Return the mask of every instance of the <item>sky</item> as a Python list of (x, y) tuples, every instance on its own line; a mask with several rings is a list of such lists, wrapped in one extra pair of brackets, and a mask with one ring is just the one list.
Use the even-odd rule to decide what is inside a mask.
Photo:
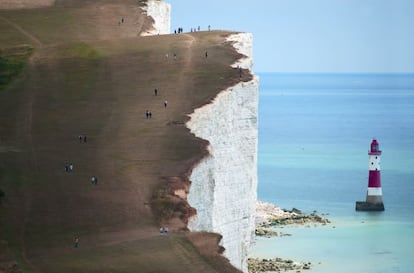
[(253, 33), (253, 45), (254, 71), (259, 73), (268, 72), (295, 73), (414, 73), (414, 0), (250, 0), (164, 0), (171, 4), (171, 26), (173, 31), (179, 27), (183, 27), (185, 32), (200, 26), (202, 30), (206, 30), (208, 25), (213, 29), (242, 31)]

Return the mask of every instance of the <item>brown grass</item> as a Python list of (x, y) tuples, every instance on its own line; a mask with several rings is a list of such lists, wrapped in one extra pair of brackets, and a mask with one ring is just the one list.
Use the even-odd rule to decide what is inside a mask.
[[(184, 125), (189, 113), (212, 100), (220, 90), (239, 82), (238, 72), (230, 66), (239, 56), (225, 40), (228, 32), (204, 32), (189, 34), (134, 38), (107, 28), (105, 33), (85, 27), (79, 35), (77, 31), (61, 33), (67, 22), (91, 11), (83, 7), (58, 10), (64, 21), (57, 24), (49, 32), (30, 22), (45, 14), (51, 18), (58, 18), (53, 7), (31, 13), (16, 11), (1, 14), (42, 42), (23, 73), (0, 94), (0, 187), (6, 194), (0, 210), (0, 239), (4, 241), (0, 246), (22, 269), (27, 272), (238, 272), (220, 255), (216, 235), (192, 234), (187, 236), (179, 231), (185, 229), (188, 216), (195, 213), (184, 200), (174, 195), (174, 190), (189, 188), (188, 176), (192, 168), (206, 153), (206, 141), (195, 138)], [(89, 24), (101, 20), (113, 21), (120, 15), (114, 11), (91, 18)], [(172, 236), (159, 236), (158, 231), (159, 224), (168, 226), (176, 234)], [(17, 29), (7, 28), (10, 37), (25, 36)], [(74, 163), (74, 173), (65, 173), (64, 165), (68, 162)], [(81, 248), (73, 249), (74, 236), (80, 236)], [(88, 143), (79, 143), (78, 134), (87, 134)], [(99, 181), (96, 187), (89, 182), (92, 175), (98, 176)], [(154, 115), (150, 120), (145, 117), (145, 110), (151, 110)], [(113, 1), (106, 6), (102, 3), (102, 8), (114, 7)], [(169, 100), (168, 108), (164, 108), (163, 100)], [(158, 96), (154, 96), (153, 89), (158, 88)], [(207, 59), (203, 56), (206, 50), (210, 53)], [(89, 20), (82, 16), (78, 20)], [(89, 33), (88, 39), (82, 38)]]

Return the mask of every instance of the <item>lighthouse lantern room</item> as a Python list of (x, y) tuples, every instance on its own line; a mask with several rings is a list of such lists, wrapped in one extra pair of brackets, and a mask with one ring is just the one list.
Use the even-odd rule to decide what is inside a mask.
[(365, 202), (359, 201), (356, 202), (356, 211), (383, 211), (384, 207), (382, 195), (381, 181), (380, 172), (380, 161), (381, 151), (379, 148), (379, 144), (377, 140), (373, 139), (370, 146), (370, 151), (368, 152), (369, 158), (369, 169), (368, 188)]

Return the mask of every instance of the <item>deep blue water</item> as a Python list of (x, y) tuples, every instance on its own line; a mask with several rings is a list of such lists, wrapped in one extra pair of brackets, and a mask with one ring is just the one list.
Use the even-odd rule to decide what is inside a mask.
[[(414, 74), (345, 74), (260, 74), (258, 189), (259, 199), (287, 208), (295, 207), (308, 212), (315, 210), (321, 213), (328, 213), (334, 225), (318, 228), (292, 228), (293, 237), (258, 240), (252, 256), (279, 256), (287, 258), (309, 259), (322, 264), (315, 267), (314, 272), (410, 272), (414, 264), (411, 257), (414, 248)], [(381, 173), (385, 212), (379, 213), (355, 212), (355, 201), (364, 201), (368, 182), (368, 149), (373, 136), (377, 139), (383, 152), (381, 158)], [(343, 267), (350, 259), (354, 261), (352, 267)]]

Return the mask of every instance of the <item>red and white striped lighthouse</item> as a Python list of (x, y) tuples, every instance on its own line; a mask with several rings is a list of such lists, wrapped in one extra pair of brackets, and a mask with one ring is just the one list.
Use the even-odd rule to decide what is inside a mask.
[(369, 158), (369, 170), (368, 187), (367, 194), (365, 202), (356, 202), (356, 210), (367, 211), (383, 211), (384, 207), (382, 195), (381, 181), (380, 172), (380, 157), (382, 152), (379, 148), (379, 144), (377, 140), (373, 139), (370, 146), (370, 151), (368, 152)]

